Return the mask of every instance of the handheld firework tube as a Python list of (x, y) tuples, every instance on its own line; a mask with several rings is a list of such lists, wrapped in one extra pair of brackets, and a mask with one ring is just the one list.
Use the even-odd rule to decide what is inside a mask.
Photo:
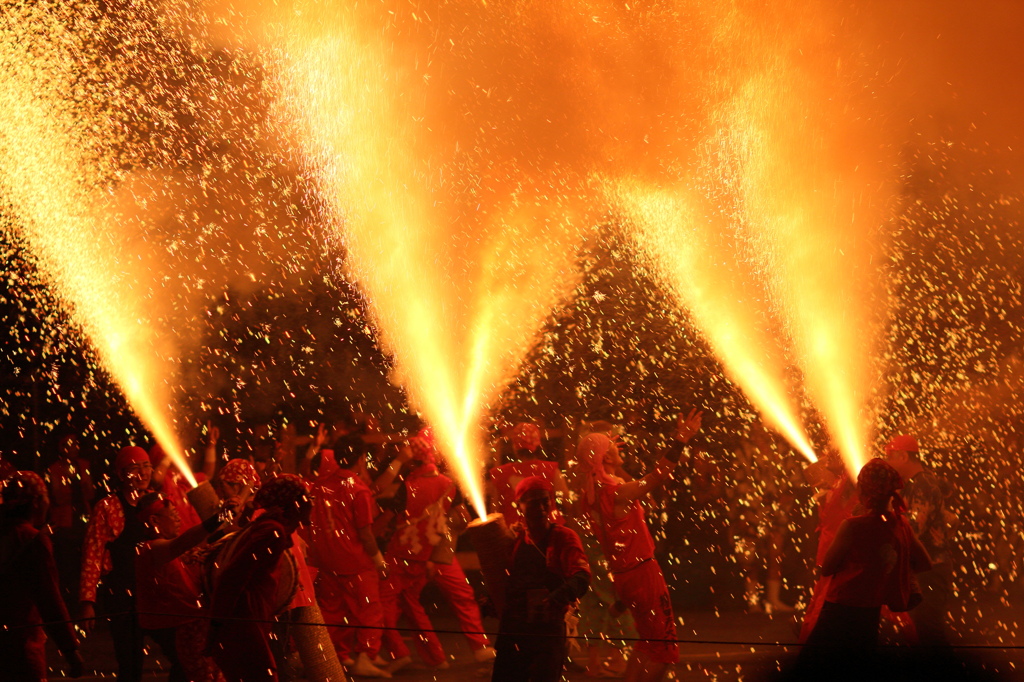
[(304, 677), (311, 682), (345, 682), (348, 678), (338, 658), (334, 645), (331, 641), (328, 628), (323, 626), (325, 621), (318, 605), (314, 605), (295, 608), (295, 619), (305, 624), (301, 625), (290, 625), (290, 633), (296, 644), (304, 670)]
[(200, 484), (186, 493), (186, 496), (192, 506), (196, 511), (203, 522), (217, 514), (220, 508), (220, 499), (213, 487), (209, 481), (205, 481)]
[(492, 513), (485, 518), (472, 521), (465, 530), (478, 555), (485, 584), (500, 619), (505, 605), (505, 592), (507, 579), (515, 537), (509, 529), (501, 513)]

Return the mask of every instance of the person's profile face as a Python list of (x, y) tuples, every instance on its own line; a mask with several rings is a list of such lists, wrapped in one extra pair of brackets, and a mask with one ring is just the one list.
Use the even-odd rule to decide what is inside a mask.
[(619, 443), (615, 441), (611, 441), (609, 447), (604, 456), (603, 461), (605, 465), (616, 466), (621, 466), (623, 462), (620, 450)]

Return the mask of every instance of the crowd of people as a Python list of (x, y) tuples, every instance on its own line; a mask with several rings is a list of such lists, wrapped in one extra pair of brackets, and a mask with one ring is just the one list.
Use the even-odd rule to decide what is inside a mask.
[[(73, 435), (61, 440), (59, 457), (44, 474), (3, 470), (0, 558), (1, 648), (11, 666), (0, 671), (0, 679), (46, 679), (45, 632), (54, 640), (72, 677), (84, 671), (78, 639), (104, 620), (114, 644), (119, 680), (140, 680), (149, 638), (171, 664), (168, 680), (276, 680), (286, 675), (285, 658), (293, 647), (305, 654), (295, 623), (317, 612), (338, 662), (354, 677), (387, 678), (414, 662), (400, 622), (405, 617), (421, 666), (443, 670), (450, 662), (420, 597), (431, 581), (450, 604), (476, 661), (493, 664), (494, 680), (560, 680), (569, 639), (584, 643), (588, 676), (660, 681), (679, 657), (673, 599), (647, 519), (652, 501), (683, 463), (686, 485), (701, 488), (702, 455), (687, 446), (703, 424), (699, 410), (678, 417), (666, 446), (641, 476), (628, 462), (615, 424), (594, 421), (575, 434), (565, 452), (548, 452), (553, 433), (525, 421), (503, 430), (497, 452), (503, 453), (486, 474), (489, 508), (502, 512), (509, 530), (505, 580), (482, 593), (467, 578), (455, 547), (474, 513), (448, 471), (429, 428), (407, 433), (384, 434), (369, 420), (321, 425), (311, 437), (258, 438), (234, 458), (221, 453), (218, 429), (209, 427), (195, 481), (215, 493), (216, 504), (202, 504), (159, 445), (122, 447), (113, 459), (114, 486), (102, 497)], [(794, 485), (817, 491), (818, 574), (800, 638), (807, 644), (797, 670), (820, 676), (822, 667), (875, 646), (882, 622), (892, 622), (909, 641), (941, 645), (947, 642), (946, 616), (953, 581), (951, 551), (958, 518), (948, 507), (948, 484), (921, 461), (915, 439), (899, 435), (853, 479), (835, 452), (810, 467), (795, 466), (784, 476), (749, 475), (732, 482), (731, 532), (753, 610), (792, 610), (781, 598), (781, 560)], [(736, 456), (752, 472), (769, 448), (755, 439)], [(482, 625), (481, 596), (500, 618), (497, 640), (492, 642)]]

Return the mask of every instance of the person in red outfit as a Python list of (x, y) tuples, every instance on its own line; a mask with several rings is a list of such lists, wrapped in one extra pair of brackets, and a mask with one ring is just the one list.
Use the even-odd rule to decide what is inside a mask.
[(202, 575), (202, 562), (194, 549), (222, 525), (221, 515), (216, 514), (205, 522), (194, 526), (182, 533), (182, 523), (175, 505), (155, 491), (142, 497), (136, 507), (138, 516), (147, 529), (148, 539), (137, 546), (136, 568), (137, 584), (136, 600), (140, 626), (150, 631), (169, 630), (168, 637), (173, 637), (181, 665), (191, 682), (214, 682), (221, 677), (212, 659), (203, 654), (209, 625), (200, 599)]
[(102, 499), (94, 508), (87, 530), (83, 558), (80, 597), (83, 630), (89, 632), (93, 628), (96, 611), (97, 596), (104, 613), (108, 615), (118, 668), (117, 679), (122, 682), (134, 682), (142, 678), (144, 657), (144, 634), (148, 634), (157, 642), (172, 665), (169, 680), (184, 680), (184, 673), (178, 662), (173, 638), (165, 638), (160, 631), (144, 633), (138, 622), (135, 600), (136, 582), (135, 563), (136, 545), (147, 537), (145, 528), (134, 512), (137, 500), (148, 491), (151, 480), (152, 468), (148, 453), (140, 447), (130, 446), (122, 449), (116, 456), (114, 469), (121, 485), (116, 492)]
[(80, 573), (85, 532), (95, 495), (95, 488), (89, 472), (89, 463), (85, 458), (79, 457), (79, 445), (77, 436), (68, 433), (60, 440), (59, 457), (47, 470), (51, 506), (48, 521), (51, 531), (55, 559), (57, 563), (64, 598), (77, 600), (77, 590), (80, 580)]
[(59, 589), (56, 568), (49, 540), (32, 521), (46, 515), (46, 486), (38, 476), (29, 472), (17, 472), (4, 484), (0, 509), (0, 663), (0, 681), (18, 681), (47, 680), (48, 672), (45, 648), (47, 631), (67, 661), (71, 677), (81, 677), (84, 665), (78, 650), (78, 642)]
[(420, 594), (429, 577), (428, 566), (433, 550), (447, 531), (446, 522), (448, 512), (454, 499), (455, 487), (451, 480), (438, 471), (434, 444), (429, 432), (425, 430), (409, 441), (413, 454), (412, 469), (396, 497), (403, 498), (397, 505), (402, 509), (396, 530), (387, 548), (386, 559), (388, 575), (381, 588), (386, 628), (383, 634), (384, 642), (395, 660), (390, 669), (395, 670), (412, 661), (409, 650), (396, 629), (401, 610), (418, 630), (416, 642), (419, 653), (427, 665), (436, 668), (447, 668), (448, 664), (444, 650), (420, 601)]
[(553, 488), (546, 479), (535, 476), (522, 480), (517, 487), (516, 496), (526, 522), (521, 525), (512, 550), (505, 592), (505, 600), (496, 647), (497, 652), (491, 682), (556, 682), (561, 679), (567, 654), (566, 627), (565, 618), (570, 605), (578, 600), (589, 588), (591, 572), (581, 541), (576, 533), (553, 520)]
[(646, 523), (641, 499), (668, 480), (679, 461), (684, 446), (700, 429), (702, 413), (692, 409), (687, 418), (679, 417), (673, 446), (668, 449), (653, 471), (639, 480), (626, 482), (610, 473), (623, 463), (616, 443), (603, 433), (591, 433), (580, 442), (578, 456), (582, 470), (583, 499), (611, 570), (617, 599), (628, 607), (634, 618), (640, 638), (627, 664), (625, 679), (632, 682), (661, 680), (670, 664), (677, 663), (679, 654), (673, 611), (663, 574), (654, 556), (654, 543)]
[(508, 463), (492, 468), (490, 472), (491, 490), (494, 508), (502, 513), (507, 524), (521, 523), (522, 519), (515, 498), (516, 487), (524, 479), (531, 476), (539, 476), (550, 482), (558, 495), (568, 494), (568, 488), (557, 463), (542, 458), (541, 439), (541, 429), (535, 424), (523, 422), (514, 427), (511, 438), (518, 461)]
[(878, 675), (872, 673), (874, 651), (877, 645), (881, 606), (900, 612), (912, 609), (921, 598), (912, 588), (912, 574), (929, 570), (932, 560), (904, 516), (905, 505), (898, 492), (904, 484), (898, 472), (882, 459), (872, 459), (858, 473), (857, 488), (860, 503), (866, 513), (842, 521), (822, 561), (822, 574), (831, 577), (826, 598), (816, 625), (802, 650), (793, 677), (797, 679), (874, 679)]
[(384, 614), (380, 597), (380, 581), (386, 565), (373, 533), (373, 522), (379, 510), (369, 487), (366, 458), (368, 448), (359, 436), (343, 436), (333, 445), (333, 455), (338, 467), (319, 477), (311, 491), (313, 507), (309, 529), (310, 563), (318, 568), (315, 592), (326, 623), (351, 624), (358, 628), (332, 627), (329, 632), (339, 657), (355, 676), (385, 677), (387, 673), (372, 662), (380, 652)]
[(281, 474), (265, 482), (255, 496), (254, 505), (265, 511), (227, 542), (218, 559), (219, 566), (212, 580), (211, 609), (211, 627), (208, 650), (229, 682), (278, 681), (277, 668), (269, 641), (274, 617), (288, 605), (294, 589), (294, 582), (282, 604), (280, 600), (282, 584), (288, 576), (287, 564), (291, 563), (290, 572), (293, 582), (295, 568), (288, 550), (292, 545), (292, 534), (310, 518), (311, 504), (305, 482), (297, 475)]
[[(838, 451), (830, 450), (825, 457), (810, 465), (804, 470), (804, 476), (820, 491), (818, 532), (819, 538), (815, 565), (820, 567), (840, 525), (847, 519), (851, 517), (858, 502), (854, 483), (850, 480)], [(825, 600), (831, 576), (821, 575), (815, 582), (811, 598), (801, 626), (800, 641), (805, 642), (813, 630)]]

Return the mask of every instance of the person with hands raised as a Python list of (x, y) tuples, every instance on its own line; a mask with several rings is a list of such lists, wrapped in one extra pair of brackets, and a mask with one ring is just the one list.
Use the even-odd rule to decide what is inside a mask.
[(680, 461), (686, 445), (701, 429), (703, 412), (693, 409), (677, 419), (673, 442), (652, 471), (636, 481), (626, 481), (614, 474), (624, 464), (617, 443), (603, 433), (591, 433), (581, 440), (577, 452), (581, 475), (579, 479), (584, 507), (590, 518), (611, 570), (617, 600), (626, 606), (633, 615), (640, 638), (627, 665), (626, 678), (629, 682), (654, 681), (663, 679), (668, 666), (677, 662), (679, 654), (673, 610), (663, 574), (654, 556), (654, 542), (647, 525), (641, 499), (666, 482)]

